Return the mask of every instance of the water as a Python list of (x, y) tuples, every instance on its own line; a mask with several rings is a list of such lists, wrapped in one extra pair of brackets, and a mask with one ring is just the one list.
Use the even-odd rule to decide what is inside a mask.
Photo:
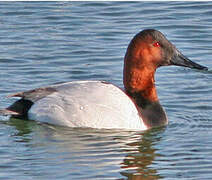
[[(132, 37), (141, 30), (147, 28), (154, 28), (159, 30), (187, 56), (197, 62), (211, 68), (212, 46), (212, 2), (0, 2), (0, 108), (10, 105), (15, 100), (4, 98), (9, 94), (19, 91), (27, 90), (42, 86), (60, 82), (76, 80), (105, 80), (122, 87), (122, 76), (123, 58), (128, 44)], [(19, 179), (23, 180), (46, 179), (158, 179), (212, 179), (212, 123), (211, 119), (212, 111), (212, 76), (211, 71), (205, 72), (179, 67), (164, 67), (159, 69), (156, 74), (156, 82), (160, 101), (166, 110), (169, 120), (169, 124), (166, 128), (155, 129), (145, 132), (131, 132), (123, 130), (111, 130), (77, 129), (59, 127), (36, 123), (37, 122), (0, 117), (0, 179)]]

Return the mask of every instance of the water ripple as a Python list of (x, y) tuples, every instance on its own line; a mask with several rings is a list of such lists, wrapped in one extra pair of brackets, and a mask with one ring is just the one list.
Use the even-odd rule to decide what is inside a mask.
[(195, 2), (186, 1), (156, 2), (85, 2), (0, 2), (0, 77), (1, 107), (7, 106), (14, 100), (3, 98), (11, 93), (60, 82), (75, 80), (96, 79), (109, 81), (122, 87), (122, 75), (123, 59), (128, 43), (135, 34), (144, 28), (155, 28), (163, 32), (176, 46), (181, 52), (194, 61), (209, 67), (209, 71), (205, 72), (179, 67), (166, 67), (159, 69), (156, 74), (156, 83), (161, 104), (166, 110), (169, 120), (169, 125), (163, 129), (155, 129), (146, 132), (106, 131), (101, 131), (89, 129), (71, 129), (38, 124), (34, 122), (23, 121), (1, 117), (0, 138), (1, 143), (0, 150), (0, 179), (124, 179), (211, 179), (212, 175), (211, 170), (212, 166), (211, 162), (212, 152), (211, 130), (212, 126), (211, 118), (212, 110), (211, 96), (212, 88), (211, 68), (212, 16), (211, 9), (212, 5), (211, 1)]

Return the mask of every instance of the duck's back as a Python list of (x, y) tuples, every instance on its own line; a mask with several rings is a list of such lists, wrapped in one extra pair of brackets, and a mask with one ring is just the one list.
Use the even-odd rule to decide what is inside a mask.
[(116, 128), (139, 129), (143, 130), (147, 128), (143, 124), (141, 119), (139, 116), (137, 109), (131, 99), (119, 88), (111, 84), (105, 82), (97, 81), (77, 81), (75, 82), (70, 82), (51, 86), (49, 87), (55, 90), (53, 92), (39, 99), (33, 104), (28, 113), (29, 120), (30, 119), (48, 123), (72, 127), (81, 127), (104, 128)]

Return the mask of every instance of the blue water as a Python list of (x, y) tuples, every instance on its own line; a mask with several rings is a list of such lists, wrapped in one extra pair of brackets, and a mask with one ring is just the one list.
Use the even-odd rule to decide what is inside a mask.
[(212, 70), (212, 2), (188, 2), (183, 1), (179, 2), (0, 2), (0, 108), (6, 107), (15, 100), (6, 98), (9, 94), (59, 82), (78, 80), (105, 80), (122, 87), (122, 77), (123, 59), (128, 43), (135, 34), (146, 28), (154, 28), (164, 33), (171, 42), (175, 44), (180, 51), (194, 61), (209, 67), (209, 73), (180, 67), (167, 67), (159, 68), (156, 74), (156, 83), (160, 101), (166, 110), (169, 120), (169, 124), (166, 128), (155, 129), (145, 132), (135, 132), (110, 130), (80, 129), (74, 129), (54, 126), (4, 117), (0, 117), (0, 179), (22, 180), (67, 179), (161, 179), (212, 179)]

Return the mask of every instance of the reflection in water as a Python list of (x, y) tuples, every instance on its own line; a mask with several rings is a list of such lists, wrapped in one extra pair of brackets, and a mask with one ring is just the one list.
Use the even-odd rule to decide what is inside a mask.
[(7, 124), (11, 125), (12, 126), (16, 127), (17, 131), (18, 132), (14, 134), (17, 136), (23, 136), (31, 133), (32, 131), (31, 127), (32, 129), (31, 123), (35, 124), (32, 122), (34, 121), (29, 121), (31, 122), (23, 120), (14, 118), (10, 118), (10, 119)]
[(156, 153), (156, 149), (154, 149), (154, 145), (159, 142), (161, 138), (160, 133), (163, 129), (154, 129), (142, 134), (140, 139), (134, 142), (126, 144), (135, 148), (132, 152), (128, 152), (128, 154), (123, 161), (122, 165), (121, 163), (121, 168), (126, 170), (120, 173), (125, 176), (129, 179), (135, 180), (146, 179), (156, 179), (163, 178), (157, 173), (157, 169), (151, 168), (151, 166), (155, 158), (155, 157), (159, 155)]
[[(69, 128), (46, 125), (44, 124), (40, 125), (32, 121), (25, 121), (12, 118), (9, 122), (10, 125), (15, 127), (17, 131), (13, 136), (16, 142), (25, 142), (25, 146), (27, 146), (27, 153), (23, 153), (23, 156), (27, 154), (32, 162), (28, 163), (30, 165), (36, 164), (36, 167), (30, 167), (32, 170), (38, 168), (40, 163), (46, 162), (49, 167), (41, 169), (37, 169), (40, 173), (39, 177), (42, 178), (49, 177), (53, 177), (52, 171), (64, 173), (63, 177), (71, 177), (74, 179), (98, 178), (102, 177), (107, 178), (112, 177), (137, 180), (138, 179), (158, 179), (162, 177), (157, 173), (157, 169), (151, 167), (156, 156), (158, 156), (157, 151), (154, 147), (160, 140), (162, 135), (163, 129), (155, 129), (145, 132), (138, 132), (114, 130), (103, 130), (76, 128)], [(105, 175), (104, 169), (107, 169), (109, 174)], [(35, 175), (34, 170), (31, 174)], [(22, 159), (27, 159), (27, 156)], [(36, 151), (36, 154), (32, 153)], [(75, 171), (72, 174), (71, 171)]]

